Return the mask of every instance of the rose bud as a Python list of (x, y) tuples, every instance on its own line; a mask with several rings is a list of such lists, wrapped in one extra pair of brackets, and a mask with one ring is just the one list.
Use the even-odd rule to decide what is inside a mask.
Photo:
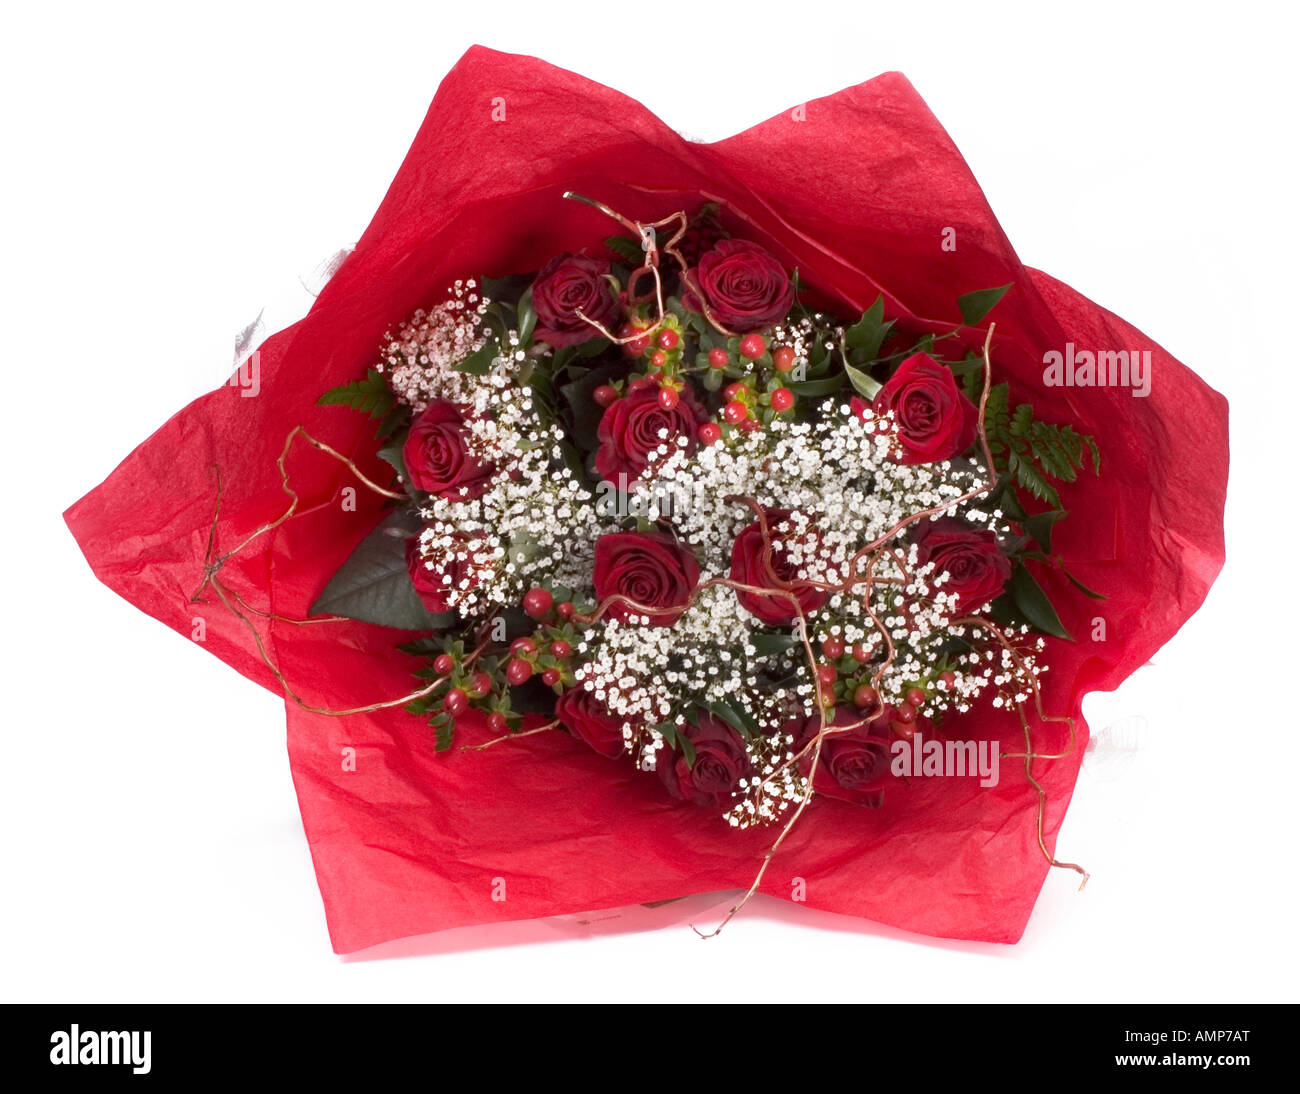
[[(838, 707), (827, 713), (827, 726), (858, 726), (846, 732), (827, 735), (822, 741), (816, 771), (812, 778), (814, 793), (873, 808), (881, 804), (885, 790), (892, 778), (890, 722), (894, 715), (894, 708), (888, 706), (874, 717), (845, 707)], [(821, 717), (815, 715), (787, 723), (784, 731), (794, 737), (793, 751), (797, 754), (813, 740), (821, 728)], [(810, 748), (798, 764), (806, 777), (812, 767), (813, 752)]]
[(706, 310), (720, 324), (736, 332), (745, 333), (778, 323), (786, 317), (794, 302), (794, 287), (788, 274), (779, 261), (760, 245), (751, 241), (723, 239), (701, 257), (697, 266), (684, 275), (683, 305), (697, 313)]
[(741, 736), (731, 726), (709, 714), (699, 713), (697, 726), (685, 725), (678, 730), (693, 745), (695, 762), (689, 765), (683, 753), (664, 750), (659, 754), (656, 770), (670, 795), (702, 805), (718, 807), (727, 805), (740, 780), (753, 774), (752, 765)]
[(462, 413), (453, 403), (437, 399), (428, 406), (412, 425), (403, 450), (403, 458), (410, 481), (419, 490), (452, 500), (472, 499), (485, 493), (495, 470), (493, 466), (480, 463), (471, 452)]
[(565, 729), (600, 754), (611, 758), (621, 755), (626, 748), (622, 730), (624, 719), (615, 716), (590, 692), (578, 686), (565, 690), (555, 703), (555, 715)]
[(900, 462), (908, 464), (937, 462), (959, 455), (974, 442), (978, 425), (978, 410), (959, 388), (951, 369), (923, 353), (917, 353), (905, 360), (877, 394), (872, 405), (877, 416), (893, 411), (898, 438), (903, 450)]
[[(607, 612), (608, 617), (625, 621), (632, 615), (648, 615), (650, 626), (670, 626), (682, 613), (692, 598), (699, 581), (699, 565), (693, 554), (667, 532), (609, 533), (598, 538), (595, 545), (593, 582), (597, 601), (602, 604), (610, 596), (625, 596), (643, 607), (631, 606), (622, 600), (612, 602)], [(672, 610), (654, 611), (659, 608)]]
[[(660, 400), (660, 386), (650, 381), (631, 384), (626, 394), (606, 409), (598, 426), (597, 438), (600, 443), (595, 462), (597, 472), (608, 481), (617, 483), (621, 474), (629, 481), (638, 477), (649, 464), (653, 454), (661, 444), (673, 452), (677, 436), (686, 436), (688, 456), (696, 450), (699, 427), (709, 418), (688, 384), (681, 390), (673, 406), (665, 407)], [(666, 439), (659, 436), (661, 430), (667, 430)]]
[[(770, 555), (771, 569), (781, 581), (790, 584), (788, 588), (774, 580), (763, 560), (764, 541), (760, 522), (756, 520), (741, 531), (733, 542), (730, 578), (740, 584), (783, 591), (780, 595), (766, 595), (736, 590), (737, 601), (766, 625), (788, 625), (798, 616), (791, 598), (792, 594), (805, 616), (823, 605), (827, 597), (825, 592), (808, 583), (800, 583), (788, 549), (776, 549), (775, 545), (789, 539), (783, 532), (791, 532), (789, 521), (793, 511), (772, 509), (765, 512), (770, 542), (774, 545)], [(811, 542), (810, 536), (804, 534), (804, 542)]]
[(532, 303), (537, 316), (534, 337), (556, 348), (577, 344), (600, 336), (599, 330), (586, 320), (593, 320), (608, 328), (616, 317), (618, 301), (609, 278), (611, 264), (581, 255), (561, 254), (551, 259), (535, 278), (532, 288)]
[(1000, 595), (1011, 575), (1011, 564), (998, 546), (996, 536), (991, 531), (974, 529), (957, 518), (946, 517), (931, 521), (922, 521), (913, 531), (912, 539), (918, 549), (918, 560), (921, 564), (933, 563), (938, 571), (949, 576), (937, 591), (958, 596), (956, 611), (963, 613), (979, 609)]
[(418, 537), (412, 537), (406, 543), (406, 562), (412, 583), (421, 602), (429, 612), (443, 613), (453, 610), (447, 599), (453, 588), (459, 589), (461, 582), (468, 578), (467, 590), (477, 584), (477, 576), (469, 558), (469, 546), (431, 568), (421, 554)]

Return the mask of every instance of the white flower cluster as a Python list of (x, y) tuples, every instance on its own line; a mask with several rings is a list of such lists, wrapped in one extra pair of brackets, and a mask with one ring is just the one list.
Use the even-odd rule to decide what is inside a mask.
[(491, 335), (498, 351), (485, 375), (462, 372), (456, 367), (489, 341), (480, 324), (490, 301), (478, 294), (475, 280), (455, 282), (447, 302), (413, 315), (383, 346), (380, 367), (396, 397), (418, 414), (437, 398), (457, 404), (464, 416), (468, 450), (479, 463), (497, 469), (486, 492), (475, 498), (433, 498), (421, 512), (425, 525), (420, 540), (423, 562), (444, 583), (447, 602), (464, 616), (485, 616), (498, 609), (516, 606), (524, 591), (543, 577), (576, 588), (590, 588), (592, 546), (602, 527), (591, 496), (563, 463), (564, 431), (541, 421), (522, 372), (530, 364), (514, 329)]
[[(689, 457), (684, 444), (665, 445), (630, 493), (671, 497), (674, 532), (701, 562), (702, 580), (730, 574), (735, 537), (757, 518), (748, 498), (765, 510), (791, 510), (785, 523), (769, 526), (784, 569), (794, 577), (837, 587), (807, 621), (812, 645), (832, 636), (857, 649), (867, 674), (892, 658), (878, 685), (884, 702), (899, 705), (918, 682), (929, 682), (922, 714), (933, 717), (952, 705), (963, 711), (990, 682), (1000, 687), (1016, 678), (1006, 658), (970, 627), (955, 627), (956, 597), (942, 590), (948, 576), (921, 562), (904, 533), (885, 538), (921, 511), (954, 516), (1003, 536), (1010, 534), (1001, 513), (957, 500), (987, 484), (983, 469), (966, 460), (914, 465), (897, 462), (891, 418), (855, 418), (849, 407), (829, 401), (812, 424), (775, 419), (766, 430), (732, 434), (726, 443), (703, 447)], [(640, 744), (642, 766), (652, 766), (661, 742), (652, 727), (688, 704), (723, 701), (766, 730), (750, 736), (749, 753), (757, 772), (727, 819), (741, 825), (769, 820), (806, 794), (806, 780), (786, 762), (788, 741), (778, 730), (783, 719), (816, 711), (816, 687), (801, 640), (783, 654), (759, 657), (752, 641), (762, 625), (725, 586), (706, 589), (673, 628), (646, 628), (601, 621), (584, 635), (582, 680), (613, 712), (623, 715), (630, 749)], [(1029, 648), (1019, 651), (1026, 670), (1036, 672)], [(862, 554), (865, 547), (883, 539), (882, 550)], [(940, 683), (938, 665), (952, 674)], [(1022, 641), (1024, 630), (1008, 634)]]
[(591, 589), (592, 554), (596, 538), (611, 529), (598, 513), (592, 496), (563, 462), (564, 432), (556, 425), (544, 425), (538, 418), (529, 388), (513, 384), (507, 371), (496, 368), (488, 377), (476, 377), (478, 392), (492, 392), (491, 412), (465, 418), (474, 457), (498, 469), (484, 494), (472, 499), (433, 498), (421, 514), (426, 526), (421, 535), (422, 554), (432, 571), (446, 571), (453, 559), (462, 565), (455, 570), (461, 577), (447, 600), (465, 616), (484, 616), (499, 609), (517, 606), (526, 590), (544, 580), (585, 592)]
[(485, 393), (480, 391), (479, 377), (456, 371), (454, 367), (482, 347), (486, 340), (480, 321), (490, 303), (477, 290), (477, 282), (472, 280), (455, 282), (448, 292), (449, 300), (428, 310), (419, 310), (385, 338), (376, 370), (386, 375), (389, 387), (400, 402), (407, 404), (418, 414), (434, 399), (445, 399), (466, 406), (482, 403)]

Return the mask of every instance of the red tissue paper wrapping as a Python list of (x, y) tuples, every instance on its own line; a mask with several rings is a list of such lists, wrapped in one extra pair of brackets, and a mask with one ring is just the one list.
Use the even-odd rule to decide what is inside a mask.
[[(377, 481), (389, 482), (368, 423), (343, 410), (315, 406), (319, 393), (364, 374), (387, 327), (438, 299), (455, 278), (535, 270), (556, 252), (596, 245), (615, 228), (595, 210), (560, 197), (571, 188), (646, 222), (717, 200), (733, 233), (764, 242), (847, 318), (859, 314), (883, 292), (887, 313), (950, 327), (962, 292), (1012, 283), (995, 312), (994, 366), (1045, 420), (1068, 421), (1099, 438), (1104, 473), (1061, 489), (1069, 518), (1055, 545), (1073, 574), (1109, 599), (1088, 601), (1049, 568), (1038, 574), (1077, 642), (1049, 640), (1046, 707), (1079, 718), (1080, 742), (1068, 758), (1035, 766), (1048, 797), (1045, 838), (1054, 847), (1087, 739), (1080, 703), (1089, 690), (1114, 688), (1155, 653), (1201, 603), (1224, 561), (1222, 522), (1228, 463), (1226, 401), (1137, 329), (1048, 276), (1020, 264), (961, 155), (907, 80), (891, 72), (710, 145), (688, 142), (623, 94), (537, 60), (473, 47), (443, 81), (414, 143), (366, 233), (303, 319), (260, 346), (261, 392), (253, 399), (226, 385), (181, 410), (65, 516), (98, 578), (133, 603), (188, 637), (201, 614), (209, 649), (246, 676), (282, 694), (247, 629), (208, 592), (205, 605), (188, 602), (202, 578), (219, 466), (225, 484), (216, 547), (225, 552), (287, 508), (275, 462), (295, 425), (348, 454)], [(290, 765), (336, 952), (452, 927), (614, 907), (749, 886), (775, 831), (730, 829), (716, 814), (666, 798), (659, 782), (555, 732), (481, 751), (435, 755), (428, 726), (400, 709), (340, 719), (312, 714), (286, 701)], [(1010, 943), (1019, 940), (1049, 867), (1036, 843), (1034, 794), (1018, 761), (1005, 761), (997, 787), (980, 789), (976, 778), (914, 779), (875, 811), (820, 798), (806, 811), (770, 867), (761, 890), (789, 900), (794, 878), (803, 878), (807, 904), (929, 935)], [(339, 503), (354, 480), (339, 462), (296, 443), (286, 467), (302, 501), (297, 515), (226, 563), (221, 580), (257, 609), (302, 619), (330, 576), (380, 518), (381, 501), (359, 488), (356, 512)], [(258, 618), (269, 656), (306, 703), (336, 710), (408, 694), (415, 661), (394, 651), (400, 632), (353, 622), (302, 627)], [(1128, 388), (1043, 387), (1042, 353), (1066, 346), (1152, 351), (1151, 395), (1136, 399)], [(1014, 718), (985, 706), (962, 722), (961, 736), (1024, 745)], [(1042, 752), (1066, 743), (1055, 723), (1035, 731)], [(486, 740), (485, 729), (464, 719), (460, 741)], [(956, 251), (939, 248), (946, 228), (955, 229)], [(507, 900), (492, 900), (495, 878), (505, 878)], [(1092, 641), (1096, 616), (1106, 620), (1106, 640)], [(355, 770), (344, 770), (343, 749), (355, 748)]]

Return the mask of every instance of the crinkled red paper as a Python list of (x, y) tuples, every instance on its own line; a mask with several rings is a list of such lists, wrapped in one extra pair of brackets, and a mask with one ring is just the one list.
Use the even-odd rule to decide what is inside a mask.
[[(216, 544), (225, 551), (286, 508), (275, 461), (295, 424), (354, 456), (362, 468), (386, 483), (369, 426), (347, 411), (314, 405), (320, 392), (364, 374), (387, 327), (438, 299), (455, 278), (538, 269), (553, 253), (598, 244), (614, 227), (595, 210), (560, 198), (573, 188), (647, 222), (710, 198), (724, 205), (732, 232), (764, 242), (852, 317), (884, 292), (888, 313), (952, 324), (958, 294), (1013, 282), (996, 311), (995, 365), (1044, 420), (1071, 421), (1100, 440), (1105, 473), (1061, 490), (1071, 514), (1056, 544), (1075, 575), (1110, 599), (1088, 601), (1051, 570), (1039, 575), (1078, 642), (1049, 641), (1048, 706), (1078, 716), (1085, 692), (1115, 687), (1150, 657), (1200, 605), (1223, 562), (1222, 518), (1228, 465), (1226, 401), (1135, 328), (1045, 274), (1021, 265), (953, 143), (904, 77), (888, 73), (711, 145), (688, 143), (631, 98), (538, 60), (474, 47), (447, 77), (372, 224), (304, 319), (261, 346), (261, 394), (251, 399), (226, 386), (185, 407), (65, 515), (98, 578), (142, 609), (188, 637), (215, 499), (214, 464), (226, 485)], [(291, 768), (336, 951), (461, 925), (539, 917), (748, 886), (774, 833), (732, 830), (713, 812), (666, 799), (659, 782), (555, 732), (482, 751), (436, 754), (425, 722), (398, 710), (341, 719), (312, 715), (287, 702)], [(1035, 797), (1015, 762), (1004, 763), (999, 786), (982, 790), (974, 778), (914, 779), (874, 811), (819, 798), (775, 858), (762, 890), (789, 899), (793, 877), (806, 879), (806, 904), (932, 935), (1014, 943), (1021, 935), (1048, 868), (1035, 840)], [(225, 565), (222, 580), (255, 606), (300, 619), (330, 576), (378, 519), (380, 501), (359, 490), (359, 512), (344, 511), (340, 491), (356, 482), (328, 456), (296, 446), (287, 465), (304, 504), (296, 517)], [(269, 655), (309, 704), (350, 708), (409, 692), (414, 661), (394, 652), (395, 631), (354, 623), (300, 627), (277, 622), (264, 627)], [(1070, 341), (1083, 348), (1151, 349), (1154, 362), (1151, 396), (1135, 399), (1127, 388), (1044, 388), (1041, 355)], [(207, 648), (251, 679), (280, 692), (244, 626), (208, 595)], [(1087, 733), (1069, 759), (1037, 765), (1045, 789), (1050, 847), (1072, 794)], [(1020, 741), (1010, 718), (985, 710), (963, 723), (962, 737)], [(1044, 750), (1064, 743), (1054, 726), (1037, 733)], [(463, 721), (459, 740), (486, 739), (482, 727)], [(956, 252), (939, 249), (944, 228), (956, 229)], [(1106, 641), (1091, 641), (1095, 616), (1106, 619)], [(506, 878), (507, 901), (492, 900), (494, 878)], [(356, 749), (356, 771), (343, 770), (342, 749)]]

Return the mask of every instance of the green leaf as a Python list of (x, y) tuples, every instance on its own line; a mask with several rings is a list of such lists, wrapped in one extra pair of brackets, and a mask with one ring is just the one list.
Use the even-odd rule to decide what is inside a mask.
[(491, 369), (492, 361), (500, 354), (500, 347), (496, 339), (489, 337), (482, 347), (454, 366), (455, 370), (474, 375), (487, 375)]
[(598, 336), (579, 344), (566, 346), (555, 351), (552, 361), (552, 374), (558, 376), (567, 367), (576, 361), (590, 358), (598, 355), (604, 351), (610, 343), (604, 336)]
[(786, 652), (799, 642), (798, 637), (792, 634), (768, 633), (759, 632), (751, 635), (751, 643), (755, 648), (757, 657), (766, 657)]
[(393, 410), (395, 400), (387, 385), (384, 375), (373, 368), (369, 368), (365, 378), (342, 385), (324, 393), (317, 400), (317, 405), (339, 405), (368, 414), (372, 418), (383, 418)]
[(455, 613), (432, 614), (423, 606), (411, 582), (405, 555), (406, 541), (421, 528), (419, 518), (404, 510), (396, 510), (388, 515), (361, 543), (331, 579), (311, 608), (311, 614), (332, 614), (370, 623), (404, 629), (433, 631), (447, 629), (458, 621)]
[(395, 469), (402, 478), (403, 482), (409, 484), (403, 453), (404, 445), (396, 442), (379, 449), (378, 456)]
[(846, 374), (855, 390), (866, 399), (873, 400), (883, 385), (871, 378), (868, 374), (846, 362), (844, 368)]
[(1010, 283), (999, 287), (975, 291), (958, 297), (958, 306), (965, 325), (975, 325), (985, 318), (1002, 298), (1011, 286)]
[(495, 303), (507, 303), (511, 301), (516, 301), (531, 284), (533, 279), (531, 275), (525, 274), (518, 274), (500, 278), (480, 278), (480, 285), (483, 297)]
[(1040, 546), (1046, 552), (1051, 552), (1051, 542), (1052, 532), (1055, 524), (1068, 515), (1068, 510), (1055, 509), (1024, 517), (1021, 521), (1026, 531)]
[(608, 249), (635, 268), (639, 268), (645, 264), (645, 255), (639, 240), (630, 237), (617, 235), (607, 238), (604, 242)]
[(675, 734), (676, 743), (688, 765), (692, 769), (696, 760), (696, 750), (694, 744), (689, 737), (684, 734)]
[(703, 704), (705, 709), (727, 723), (748, 739), (755, 735), (757, 731), (757, 726), (754, 722), (728, 704), (720, 701)]
[(1072, 584), (1087, 596), (1095, 600), (1105, 600), (1109, 599), (1106, 595), (1096, 592), (1087, 586), (1067, 570), (1062, 567), (1062, 571)]
[[(818, 397), (832, 394), (841, 388), (844, 383), (844, 377), (838, 373), (829, 377), (814, 380), (794, 381), (788, 382), (784, 385), (793, 393), (802, 397)], [(710, 370), (712, 374), (719, 370)], [(707, 379), (710, 373), (705, 373)]]
[(1046, 594), (1027, 568), (1021, 565), (1014, 569), (1008, 588), (1015, 606), (1029, 624), (1045, 634), (1073, 641), (1072, 637), (1064, 627)]
[(883, 295), (878, 295), (875, 301), (858, 322), (845, 331), (845, 342), (848, 347), (858, 352), (857, 356), (864, 361), (869, 361), (875, 358), (892, 323), (887, 324), (883, 322), (884, 305)]
[(1017, 482), (1037, 498), (1055, 507), (1060, 507), (1060, 497), (1056, 490), (1030, 460), (1016, 457), (1014, 452), (1009, 460), (1009, 467), (1015, 474)]
[(525, 347), (530, 344), (531, 337), (537, 321), (537, 315), (532, 302), (532, 287), (530, 286), (521, 296), (517, 308), (517, 328), (521, 346)]

